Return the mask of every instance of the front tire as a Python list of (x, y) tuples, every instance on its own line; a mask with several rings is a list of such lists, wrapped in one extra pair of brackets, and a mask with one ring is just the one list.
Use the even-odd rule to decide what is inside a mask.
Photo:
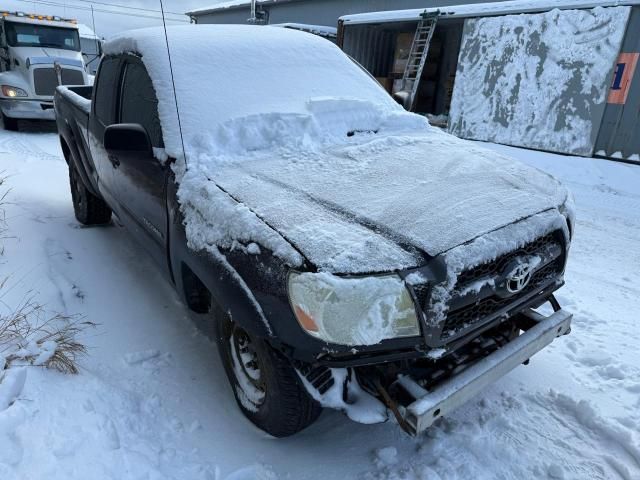
[(230, 320), (229, 315), (224, 315), (216, 320), (218, 349), (237, 402), (244, 415), (259, 428), (273, 436), (280, 438), (294, 435), (315, 422), (322, 410), (320, 405), (310, 397), (290, 362), (263, 340), (252, 336)]
[(70, 158), (69, 167), (69, 178), (75, 217), (82, 225), (101, 225), (109, 223), (111, 219), (112, 211), (104, 201), (91, 193), (84, 184), (73, 162)]
[(14, 118), (9, 117), (2, 113), (2, 118), (5, 130), (10, 131), (18, 131), (19, 129), (18, 120)]

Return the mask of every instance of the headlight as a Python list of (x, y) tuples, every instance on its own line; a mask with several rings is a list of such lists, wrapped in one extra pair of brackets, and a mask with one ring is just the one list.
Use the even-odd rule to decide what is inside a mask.
[(420, 330), (413, 301), (403, 281), (396, 275), (355, 278), (344, 278), (325, 273), (292, 273), (289, 277), (288, 288), (290, 302), (300, 326), (310, 335), (330, 343), (353, 346), (378, 344), (385, 339), (416, 336), (420, 334)]
[(27, 97), (28, 95), (23, 89), (16, 87), (6, 85), (2, 85), (1, 90), (2, 88), (2, 94), (7, 97), (13, 98), (18, 97)]

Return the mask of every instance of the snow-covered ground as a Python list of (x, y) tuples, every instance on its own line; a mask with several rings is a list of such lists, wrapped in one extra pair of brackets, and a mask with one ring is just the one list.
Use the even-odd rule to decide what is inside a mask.
[(523, 365), (417, 439), (409, 438), (394, 424), (366, 426), (353, 423), (337, 412), (326, 411), (315, 425), (293, 438), (276, 440), (255, 429), (238, 411), (213, 344), (196, 331), (186, 310), (143, 251), (119, 227), (80, 228), (73, 216), (66, 169), (55, 134), (49, 127), (33, 124), (27, 133), (0, 132), (0, 170), (9, 175), (10, 203), (5, 210), (9, 230), (0, 259), (0, 278), (11, 275), (0, 300), (8, 305), (15, 304), (31, 292), (52, 311), (83, 315), (100, 326), (85, 335), (90, 355), (82, 361), (81, 375), (69, 376), (31, 366), (17, 401), (0, 412), (0, 480), (62, 479), (66, 480), (255, 479), (509, 479), (542, 478), (573, 479), (640, 479), (640, 328), (637, 320), (640, 292), (640, 167), (599, 160), (567, 157), (494, 145), (488, 147), (507, 153), (558, 176), (576, 195), (578, 223), (566, 281), (558, 299), (575, 314), (573, 332), (533, 359), (528, 368)]

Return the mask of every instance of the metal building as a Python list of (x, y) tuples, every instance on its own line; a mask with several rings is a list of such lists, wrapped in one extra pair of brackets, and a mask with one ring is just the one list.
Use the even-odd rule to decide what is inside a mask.
[[(467, 3), (484, 3), (497, 0), (257, 0), (256, 11), (257, 23), (274, 24), (293, 23), (337, 27), (339, 16), (366, 12), (431, 7)], [(251, 1), (233, 0), (190, 11), (185, 13), (197, 23), (238, 24), (247, 22), (251, 16)]]
[(640, 73), (636, 73), (640, 51), (640, 0), (513, 0), (504, 2), (385, 12), (372, 12), (340, 17), (338, 39), (342, 49), (369, 70), (398, 101), (413, 111), (429, 115), (452, 133), (460, 137), (563, 153), (590, 156), (594, 155), (640, 162)]

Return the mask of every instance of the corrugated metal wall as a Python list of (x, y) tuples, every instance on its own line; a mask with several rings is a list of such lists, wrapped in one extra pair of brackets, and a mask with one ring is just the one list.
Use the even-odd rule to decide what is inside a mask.
[(349, 33), (344, 40), (343, 51), (350, 55), (374, 76), (377, 77), (386, 76), (390, 70), (393, 60), (393, 56), (396, 34), (387, 30), (376, 28), (366, 25), (361, 26), (356, 25), (349, 27)]
[(608, 103), (606, 107), (602, 124), (596, 143), (596, 155), (625, 159), (640, 163), (640, 60), (640, 7), (635, 7), (632, 12), (621, 51), (623, 55), (618, 62), (613, 80)]

